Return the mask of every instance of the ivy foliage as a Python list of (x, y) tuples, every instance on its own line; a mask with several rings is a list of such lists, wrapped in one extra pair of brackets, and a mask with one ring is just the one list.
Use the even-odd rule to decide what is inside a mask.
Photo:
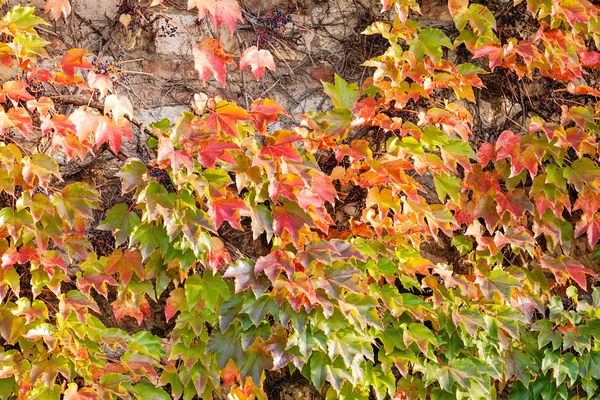
[[(102, 203), (98, 191), (88, 183), (63, 179), (56, 159), (22, 144), (40, 135), (56, 150), (78, 159), (108, 149), (118, 155), (123, 139), (132, 139), (133, 108), (128, 98), (117, 93), (106, 76), (91, 71), (87, 50), (70, 48), (51, 70), (38, 67), (37, 58), (48, 56), (35, 27), (46, 23), (28, 7), (15, 7), (0, 20), (0, 63), (18, 68), (17, 77), (2, 84), (0, 119), (0, 399), (212, 398), (214, 393), (240, 398), (264, 398), (265, 370), (288, 368), (305, 376), (327, 398), (376, 399), (597, 399), (600, 376), (600, 289), (592, 287), (596, 274), (575, 257), (575, 244), (584, 241), (595, 259), (600, 235), (599, 91), (584, 80), (600, 66), (600, 9), (585, 0), (528, 0), (526, 8), (539, 29), (528, 38), (500, 37), (495, 15), (481, 4), (452, 0), (447, 4), (458, 34), (451, 39), (440, 29), (419, 26), (416, 0), (383, 1), (384, 10), (393, 9), (392, 20), (375, 22), (365, 33), (382, 35), (389, 49), (365, 64), (374, 68), (372, 78), (361, 87), (338, 78), (323, 87), (334, 107), (329, 111), (305, 113), (303, 125), (290, 130), (267, 130), (286, 111), (272, 99), (257, 99), (248, 110), (223, 99), (197, 95), (193, 108), (172, 125), (166, 119), (150, 126), (157, 152), (151, 166), (133, 158), (125, 161), (118, 175), (132, 202), (111, 206), (96, 229), (110, 233), (115, 248), (98, 255), (86, 235)], [(473, 117), (467, 107), (485, 87), (480, 76), (496, 69), (511, 69), (519, 79), (549, 77), (566, 96), (554, 116), (530, 115), (518, 130), (500, 132), (493, 143), (479, 141), (473, 134)], [(269, 242), (271, 252), (256, 259), (232, 256), (219, 229), (226, 224)], [(88, 89), (105, 105), (103, 111), (84, 104), (61, 114), (60, 97), (31, 91), (33, 80), (60, 90), (76, 87)], [(164, 305), (161, 311), (175, 326), (163, 339), (146, 330), (133, 333), (108, 325), (107, 311), (117, 320), (133, 317), (140, 325), (153, 314), (151, 304)], [(333, 211), (356, 188), (366, 193), (361, 211), (340, 227)], [(421, 249), (424, 243), (446, 240), (461, 263), (432, 262)], [(387, 137), (383, 149), (354, 134), (362, 127), (373, 128)], [(459, 48), (470, 53), (471, 62), (456, 64), (448, 57)], [(65, 2), (47, 2), (56, 18), (68, 13)], [(198, 0), (193, 5), (220, 25), (219, 17)], [(426, 99), (416, 118), (410, 118), (410, 104)], [(330, 154), (336, 165), (326, 173), (320, 160)], [(215, 77), (225, 79), (223, 62)]]

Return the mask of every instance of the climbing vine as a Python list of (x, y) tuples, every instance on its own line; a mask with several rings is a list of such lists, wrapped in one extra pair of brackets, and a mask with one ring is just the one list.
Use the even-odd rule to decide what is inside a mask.
[[(600, 8), (585, 0), (530, 0), (514, 8), (503, 21), (482, 4), (450, 0), (447, 7), (455, 25), (455, 36), (419, 24), (419, 4), (413, 0), (383, 1), (384, 18), (366, 29), (365, 35), (379, 35), (388, 42), (385, 52), (365, 62), (373, 76), (361, 86), (338, 77), (322, 86), (334, 107), (302, 115), (302, 124), (291, 129), (270, 129), (286, 111), (274, 99), (257, 99), (246, 109), (231, 101), (197, 94), (192, 109), (176, 121), (160, 120), (148, 127), (136, 119), (131, 101), (117, 89), (118, 64), (103, 64), (84, 49), (68, 49), (50, 70), (39, 65), (47, 44), (35, 28), (47, 23), (29, 7), (14, 7), (0, 20), (0, 63), (17, 71), (0, 92), (0, 399), (211, 398), (215, 394), (241, 399), (266, 397), (263, 386), (266, 370), (287, 369), (303, 374), (326, 398), (377, 399), (597, 399), (600, 376), (600, 290), (595, 287), (596, 273), (574, 255), (575, 244), (584, 240), (591, 258), (600, 258), (597, 246), (600, 236), (599, 95), (596, 78), (600, 64)], [(552, 114), (530, 113), (486, 142), (474, 134), (471, 106), (486, 89), (481, 76), (502, 70), (514, 84), (541, 77), (553, 81)], [(100, 194), (90, 183), (63, 178), (53, 153), (83, 162), (107, 151), (123, 162), (118, 174), (126, 200), (102, 211)], [(200, 79), (226, 82), (227, 64), (236, 64), (215, 38), (204, 38), (193, 52)], [(99, 302), (108, 302), (115, 321), (133, 317), (140, 325), (154, 314), (153, 304), (174, 327), (164, 338), (143, 329), (135, 333), (108, 326)], [(242, 13), (234, 0), (190, 0), (189, 7), (234, 31)], [(233, 254), (221, 232), (225, 224), (268, 242), (268, 253), (255, 259)], [(246, 49), (238, 61), (241, 69), (250, 66), (255, 79), (275, 68), (271, 53), (260, 45)], [(155, 156), (149, 163), (123, 157), (120, 147), (137, 130), (148, 137)], [(351, 195), (362, 203), (354, 218), (337, 224), (333, 216)], [(442, 261), (431, 261), (422, 246), (436, 242), (446, 245), (453, 257)], [(46, 10), (54, 20), (71, 13), (68, 0), (48, 0)], [(537, 28), (528, 33), (510, 28), (516, 14)], [(455, 63), (453, 53), (467, 52), (468, 61)], [(47, 152), (30, 145), (34, 139), (48, 143)], [(84, 89), (88, 97), (71, 95), (70, 88)]]

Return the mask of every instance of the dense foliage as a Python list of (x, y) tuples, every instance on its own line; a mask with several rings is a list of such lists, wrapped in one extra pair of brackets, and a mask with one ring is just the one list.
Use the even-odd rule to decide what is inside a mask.
[[(28, 146), (34, 137), (71, 159), (109, 151), (118, 156), (124, 138), (132, 138), (133, 108), (128, 98), (116, 92), (110, 77), (91, 67), (87, 50), (69, 49), (50, 71), (39, 66), (46, 44), (35, 28), (46, 23), (28, 7), (13, 8), (0, 20), (0, 63), (18, 68), (16, 76), (2, 85), (0, 119), (0, 399), (212, 398), (213, 392), (236, 399), (265, 397), (262, 387), (266, 369), (298, 370), (328, 398), (461, 399), (593, 399), (600, 393), (600, 291), (591, 285), (596, 275), (573, 255), (575, 243), (585, 240), (591, 253), (600, 238), (599, 90), (585, 83), (600, 64), (600, 9), (585, 0), (527, 0), (527, 17), (538, 30), (519, 32), (499, 26), (493, 13), (481, 4), (450, 0), (448, 6), (457, 34), (451, 39), (441, 29), (420, 27), (416, 0), (383, 1), (386, 20), (377, 21), (365, 31), (388, 41), (385, 53), (366, 62), (374, 76), (361, 87), (338, 78), (323, 87), (334, 107), (328, 111), (306, 113), (303, 125), (289, 131), (268, 129), (285, 111), (273, 100), (259, 99), (247, 110), (234, 103), (200, 94), (175, 125), (164, 119), (139, 133), (148, 133), (157, 153), (149, 166), (136, 159), (124, 160), (119, 176), (130, 201), (111, 206), (98, 226), (92, 226), (101, 200), (91, 182), (62, 179), (57, 162), (41, 147)], [(543, 77), (553, 80), (555, 115), (525, 115), (519, 129), (496, 133), (489, 143), (472, 134), (473, 118), (467, 107), (485, 89), (480, 75), (504, 69), (514, 74), (514, 81)], [(164, 304), (166, 319), (176, 323), (164, 339), (144, 330), (134, 333), (107, 326), (97, 302), (110, 299), (115, 320), (151, 318), (151, 303)], [(226, 64), (235, 64), (215, 38), (203, 39), (194, 52), (200, 79), (226, 80)], [(257, 259), (232, 257), (219, 230), (225, 224), (267, 240), (271, 252)], [(189, 0), (217, 26), (223, 22), (232, 32), (241, 15), (234, 0)], [(250, 66), (256, 78), (275, 66), (269, 51), (256, 47), (245, 50), (239, 67)], [(452, 246), (452, 263), (432, 262), (421, 253), (422, 244), (436, 241)], [(364, 201), (354, 219), (335, 224), (333, 215), (351, 195)], [(46, 9), (55, 20), (70, 13), (68, 0), (49, 0)], [(67, 95), (70, 88), (79, 88), (85, 101), (79, 106)], [(451, 62), (456, 52), (466, 52), (471, 62)], [(91, 229), (108, 245), (92, 246)]]

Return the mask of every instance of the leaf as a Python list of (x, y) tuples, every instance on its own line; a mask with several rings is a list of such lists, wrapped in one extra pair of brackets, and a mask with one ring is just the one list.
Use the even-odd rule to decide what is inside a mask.
[(257, 276), (264, 271), (266, 275), (273, 284), (277, 278), (278, 278), (281, 272), (285, 272), (288, 279), (292, 279), (296, 268), (294, 264), (293, 259), (288, 252), (281, 250), (274, 250), (268, 256), (263, 256), (257, 259), (254, 269), (255, 276)]
[(215, 106), (214, 111), (207, 117), (206, 122), (207, 127), (212, 129), (218, 133), (223, 132), (232, 137), (237, 138), (239, 137), (237, 125), (238, 121), (245, 121), (250, 119), (250, 116), (243, 108), (239, 107), (233, 102), (220, 101)]
[(266, 127), (268, 123), (278, 122), (278, 116), (279, 114), (288, 115), (284, 108), (280, 104), (273, 100), (266, 98), (264, 99), (258, 99), (254, 100), (251, 106), (250, 115), (253, 119), (255, 128), (261, 133), (264, 134), (267, 132)]
[(81, 233), (84, 229), (85, 220), (93, 219), (93, 211), (99, 208), (100, 197), (98, 192), (86, 184), (81, 182), (75, 182), (64, 187), (60, 196), (53, 196), (52, 201), (56, 208), (59, 215), (68, 222), (69, 226), (75, 228)]
[(305, 225), (312, 227), (313, 223), (311, 219), (297, 204), (284, 199), (282, 205), (283, 206), (274, 206), (272, 211), (274, 220), (273, 226), (275, 234), (281, 237), (284, 230), (288, 232), (293, 241), (299, 240), (298, 233)]
[(166, 252), (169, 246), (169, 237), (164, 227), (162, 226), (157, 226), (149, 223), (145, 223), (137, 226), (132, 235), (130, 241), (131, 241), (130, 246), (140, 243), (141, 253), (144, 260), (148, 258), (157, 247), (164, 253)]
[(188, 0), (188, 11), (195, 7), (198, 7), (198, 19), (202, 19), (208, 14), (211, 21), (216, 30), (223, 22), (233, 34), (236, 29), (236, 20), (243, 21), (239, 5), (236, 0)]
[(263, 294), (269, 286), (269, 281), (266, 280), (264, 276), (259, 276), (258, 279), (254, 273), (254, 266), (251, 261), (244, 259), (237, 259), (227, 270), (223, 277), (224, 278), (235, 278), (235, 294), (251, 288), (257, 297)]
[[(128, 97), (112, 94), (106, 97), (104, 105), (104, 114), (112, 113), (111, 114), (114, 120), (119, 126), (125, 126), (125, 115), (128, 115), (130, 118), (133, 117), (133, 107)], [(131, 140), (131, 137), (128, 138)]]
[(426, 28), (421, 31), (416, 38), (412, 39), (410, 46), (410, 50), (418, 61), (422, 61), (426, 55), (435, 63), (439, 61), (442, 58), (443, 54), (442, 46), (453, 49), (452, 41), (439, 29), (435, 28)]
[(264, 370), (273, 368), (273, 362), (268, 350), (262, 347), (261, 344), (255, 344), (247, 350), (244, 355), (244, 360), (243, 364), (240, 368), (240, 374), (242, 378), (251, 377), (255, 385), (260, 385), (261, 381), (261, 376)]
[(345, 108), (349, 110), (353, 109), (358, 99), (358, 85), (355, 83), (349, 84), (335, 73), (335, 79), (334, 84), (323, 82), (323, 90), (331, 99), (335, 108)]
[(320, 391), (322, 387), (327, 380), (328, 371), (327, 370), (327, 366), (331, 364), (327, 356), (323, 352), (317, 351), (313, 351), (309, 360), (310, 374), (310, 380), (313, 385)]
[(108, 259), (106, 267), (106, 272), (110, 274), (119, 273), (120, 279), (124, 286), (128, 284), (134, 272), (140, 280), (144, 280), (144, 270), (141, 256), (139, 252), (131, 250), (124, 252), (119, 248), (112, 253)]
[(145, 184), (143, 177), (148, 171), (147, 167), (141, 162), (137, 160), (130, 159), (122, 168), (116, 175), (122, 179), (122, 192), (128, 192), (134, 189), (141, 189)]
[(50, 25), (45, 21), (34, 14), (36, 8), (32, 7), (25, 7), (19, 6), (13, 8), (5, 14), (2, 21), (7, 26), (5, 27), (1, 24), (2, 30), (7, 32), (14, 36), (20, 31), (26, 33), (36, 34), (34, 28), (38, 25)]
[(54, 20), (59, 20), (61, 13), (64, 14), (65, 18), (71, 13), (71, 6), (69, 0), (46, 0), (46, 5), (44, 9), (45, 13), (51, 12), (50, 14)]
[(31, 157), (27, 156), (22, 159), (22, 170), (23, 180), (31, 186), (39, 185), (46, 189), (48, 188), (48, 183), (53, 176), (61, 180), (61, 175), (59, 171), (58, 164), (50, 157), (41, 153), (36, 153)]
[(266, 235), (267, 242), (270, 242), (272, 238), (274, 233), (273, 228), (273, 217), (271, 211), (264, 205), (261, 204), (254, 208), (251, 209), (252, 217), (252, 223), (251, 221), (253, 236), (253, 240), (257, 240), (264, 231)]
[(279, 310), (273, 299), (268, 295), (262, 295), (257, 299), (253, 296), (246, 296), (243, 307), (240, 312), (247, 314), (254, 325), (258, 327), (268, 313), (269, 313), (276, 318), (279, 316)]
[(137, 400), (170, 400), (171, 396), (167, 394), (167, 392), (161, 388), (157, 387), (150, 383), (146, 382), (142, 382), (137, 384), (133, 387), (132, 392)]
[[(226, 55), (223, 51), (220, 40), (208, 37), (201, 41), (199, 45), (193, 48), (193, 52), (195, 69), (198, 69), (201, 83), (205, 83), (212, 72), (215, 79), (224, 86), (226, 81), (226, 64), (235, 64), (232, 58)], [(234, 2), (237, 6), (236, 0), (199, 0), (205, 2), (209, 2), (215, 4), (218, 2)], [(199, 3), (198, 0), (189, 0), (188, 4)]]
[(437, 346), (437, 341), (432, 331), (424, 325), (416, 323), (411, 323), (408, 328), (404, 330), (403, 335), (403, 342), (408, 348), (412, 343), (416, 343), (418, 347), (423, 354), (429, 354), (429, 345)]
[(205, 272), (203, 276), (194, 275), (186, 279), (185, 284), (185, 293), (187, 301), (187, 305), (189, 310), (193, 309), (201, 297), (208, 309), (214, 312), (215, 311), (215, 307), (220, 298), (226, 299), (229, 295), (229, 290), (227, 284), (218, 273), (213, 276), (210, 272)]
[(461, 179), (456, 176), (452, 175), (448, 175), (442, 172), (434, 175), (434, 182), (437, 194), (441, 201), (444, 202), (447, 194), (453, 202), (460, 207), (460, 191), (462, 183)]
[(241, 56), (239, 66), (242, 72), (246, 67), (251, 66), (252, 72), (256, 80), (259, 80), (264, 74), (266, 68), (272, 71), (275, 71), (275, 64), (272, 55), (267, 49), (259, 49), (255, 45), (246, 49)]
[(8, 81), (3, 83), (2, 90), (7, 97), (12, 101), (15, 106), (16, 106), (20, 100), (27, 101), (33, 100), (34, 98), (27, 90), (28, 86), (26, 82), (19, 80), (15, 81)]
[(519, 280), (518, 280), (507, 272), (499, 269), (494, 269), (486, 276), (477, 278), (476, 283), (478, 283), (483, 294), (487, 299), (491, 299), (497, 291), (507, 302), (511, 297), (511, 288), (516, 287), (521, 287)]
[(302, 140), (301, 136), (291, 131), (285, 130), (277, 130), (272, 135), (268, 135), (265, 140), (265, 144), (261, 149), (260, 154), (261, 158), (266, 158), (277, 159), (281, 158), (299, 162), (303, 160), (294, 145), (294, 143)]
[(218, 365), (222, 370), (231, 358), (238, 367), (243, 366), (245, 359), (245, 354), (242, 348), (238, 332), (234, 326), (230, 326), (228, 330), (223, 333), (219, 331), (214, 331), (209, 338), (206, 349), (208, 351), (214, 352), (217, 357)]
[[(78, 48), (74, 48), (69, 50), (64, 53), (60, 65), (62, 70), (66, 76), (72, 79), (74, 78), (75, 68), (77, 68), (89, 70), (93, 67), (90, 62), (85, 59), (86, 56), (92, 56), (93, 54), (83, 49)], [(67, 1), (65, 0), (58, 0), (61, 1)]]
[(470, 359), (461, 359), (459, 360), (454, 360), (446, 366), (438, 367), (436, 374), (440, 385), (446, 392), (453, 392), (452, 387), (454, 383), (457, 383), (466, 390), (471, 386), (470, 380), (473, 379), (481, 381), (480, 375), (476, 367)]
[(126, 137), (130, 142), (132, 139), (132, 134), (130, 122), (128, 120), (124, 119), (117, 121), (107, 117), (102, 117), (96, 131), (95, 138), (97, 148), (98, 148), (107, 141), (113, 153), (118, 154), (121, 147), (123, 137)]
[(219, 229), (224, 221), (228, 221), (232, 228), (243, 230), (240, 221), (240, 211), (244, 212), (248, 212), (249, 208), (243, 200), (232, 196), (228, 196), (226, 197), (221, 197), (213, 198), (209, 203), (208, 210), (208, 214), (214, 222), (216, 229)]
[(140, 222), (139, 216), (124, 203), (120, 203), (115, 205), (105, 213), (107, 214), (102, 222), (95, 229), (111, 231), (115, 238), (115, 248), (126, 242), (135, 228)]

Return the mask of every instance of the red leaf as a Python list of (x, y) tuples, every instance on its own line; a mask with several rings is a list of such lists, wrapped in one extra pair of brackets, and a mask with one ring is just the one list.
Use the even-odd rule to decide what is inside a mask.
[(199, 141), (200, 150), (198, 153), (198, 160), (203, 168), (214, 168), (215, 166), (216, 159), (220, 159), (220, 160), (230, 164), (235, 164), (234, 158), (228, 150), (239, 150), (239, 146), (230, 142), (211, 139)]
[(108, 260), (105, 272), (112, 274), (118, 272), (121, 282), (126, 286), (129, 282), (134, 272), (142, 281), (144, 278), (144, 269), (141, 254), (137, 251), (132, 250), (124, 252), (120, 249), (116, 249), (110, 256)]
[(281, 250), (275, 250), (268, 255), (260, 257), (256, 262), (254, 269), (255, 277), (261, 272), (264, 271), (266, 275), (273, 284), (281, 272), (285, 272), (289, 280), (292, 278), (296, 269), (295, 265), (288, 252)]
[(240, 60), (240, 70), (243, 71), (246, 67), (251, 66), (252, 72), (256, 80), (259, 80), (263, 75), (267, 67), (270, 71), (275, 71), (275, 64), (272, 55), (268, 50), (262, 49), (259, 50), (257, 46), (253, 46), (248, 48), (244, 51)]
[(61, 68), (65, 75), (70, 78), (74, 79), (75, 68), (86, 69), (92, 69), (92, 64), (83, 57), (94, 55), (85, 49), (75, 48), (64, 53), (62, 59), (61, 64)]
[(484, 44), (477, 49), (474, 54), (472, 58), (478, 58), (487, 55), (489, 58), (489, 66), (492, 71), (496, 66), (501, 65), (503, 60), (504, 52), (503, 48), (497, 43), (491, 41)]
[(208, 208), (208, 213), (214, 222), (217, 229), (219, 229), (224, 221), (227, 221), (234, 228), (242, 230), (240, 222), (240, 211), (244, 211), (249, 212), (249, 209), (242, 199), (232, 197), (223, 197), (213, 198), (210, 202)]
[(588, 186), (584, 186), (583, 193), (580, 193), (573, 207), (574, 210), (582, 210), (585, 216), (591, 219), (600, 209), (600, 193), (595, 192), (588, 188)]
[(313, 223), (310, 217), (296, 204), (286, 200), (283, 201), (283, 206), (275, 206), (272, 211), (274, 220), (274, 231), (280, 237), (285, 229), (294, 241), (298, 240), (298, 231), (304, 227), (304, 225), (313, 226)]
[(593, 271), (584, 267), (570, 258), (568, 258), (565, 264), (570, 278), (574, 280), (579, 286), (585, 290), (587, 290), (587, 283), (586, 274), (594, 277), (598, 275)]
[(279, 196), (284, 197), (292, 201), (296, 201), (296, 197), (294, 193), (294, 189), (299, 188), (304, 188), (304, 182), (300, 176), (293, 174), (283, 174), (278, 176), (270, 181), (268, 189), (269, 193), (269, 197), (275, 202), (277, 202)]
[(498, 139), (495, 146), (497, 154), (496, 160), (510, 158), (511, 162), (511, 178), (521, 173), (525, 168), (529, 171), (532, 178), (537, 174), (538, 162), (534, 152), (530, 149), (523, 150), (521, 146), (522, 135), (516, 135), (511, 131), (504, 131)]
[(232, 33), (236, 30), (236, 20), (243, 21), (239, 5), (236, 0), (188, 0), (188, 11), (195, 7), (198, 7), (198, 18), (203, 19), (207, 13), (215, 29), (219, 27), (223, 23), (227, 26)]
[(278, 130), (272, 135), (266, 137), (266, 145), (262, 147), (260, 154), (261, 158), (268, 156), (273, 159), (282, 158), (299, 162), (301, 162), (302, 158), (292, 143), (303, 140), (302, 136), (288, 130)]
[(577, 222), (575, 229), (575, 238), (581, 235), (585, 232), (588, 236), (588, 243), (591, 248), (595, 248), (594, 247), (600, 238), (600, 213), (596, 213), (592, 218), (589, 218), (584, 215), (581, 220)]
[(108, 141), (111, 149), (116, 155), (119, 152), (122, 142), (123, 135), (131, 141), (132, 139), (132, 134), (130, 122), (124, 118), (119, 122), (118, 122), (111, 118), (103, 116), (101, 119), (95, 134), (96, 147), (98, 148), (103, 144)]
[(208, 37), (202, 40), (199, 45), (193, 49), (194, 62), (195, 66), (199, 73), (200, 80), (204, 83), (206, 82), (210, 74), (212, 73), (215, 79), (224, 86), (226, 81), (226, 64), (235, 64), (232, 58), (226, 55), (223, 51), (220, 40)]
[(499, 193), (496, 197), (497, 205), (496, 210), (497, 208), (498, 215), (502, 216), (505, 211), (509, 211), (515, 219), (520, 219), (525, 215), (525, 211), (533, 212), (533, 206), (528, 197), (522, 189), (515, 189), (504, 195), (503, 193)]
[(230, 255), (227, 249), (222, 240), (217, 237), (212, 236), (211, 239), (211, 245), (208, 251), (208, 267), (214, 272), (218, 271), (224, 261), (226, 265), (231, 264), (232, 260)]
[(175, 289), (170, 293), (169, 297), (166, 301), (165, 308), (165, 317), (167, 322), (179, 311), (187, 311), (188, 307), (184, 289), (181, 287)]
[(584, 67), (593, 68), (600, 66), (600, 53), (598, 52), (581, 52), (579, 54), (581, 62), (581, 63)]
[(254, 125), (260, 133), (265, 134), (266, 132), (266, 125), (269, 123), (278, 122), (278, 114), (288, 115), (281, 105), (275, 101), (267, 98), (268, 99), (258, 99), (252, 102), (250, 114), (254, 121)]
[(496, 153), (492, 144), (488, 142), (484, 142), (480, 147), (477, 153), (480, 165), (483, 167), (487, 166), (490, 160), (494, 160), (496, 157)]

